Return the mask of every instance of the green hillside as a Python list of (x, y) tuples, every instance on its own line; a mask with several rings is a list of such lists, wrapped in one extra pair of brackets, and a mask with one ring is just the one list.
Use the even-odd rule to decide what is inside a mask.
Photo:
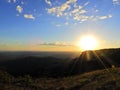
[(114, 67), (109, 69), (99, 70), (95, 71), (86, 73), (79, 75), (55, 79), (56, 78), (33, 78), (28, 75), (26, 75), (22, 77), (13, 77), (6, 72), (1, 71), (0, 74), (0, 90), (120, 90), (120, 68), (116, 68)]

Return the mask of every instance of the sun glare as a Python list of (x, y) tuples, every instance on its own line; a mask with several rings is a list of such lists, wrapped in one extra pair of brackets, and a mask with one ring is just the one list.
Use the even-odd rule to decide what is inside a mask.
[(85, 36), (81, 38), (80, 43), (79, 45), (82, 50), (94, 50), (96, 48), (97, 42), (95, 38), (95, 37), (88, 35), (89, 36)]

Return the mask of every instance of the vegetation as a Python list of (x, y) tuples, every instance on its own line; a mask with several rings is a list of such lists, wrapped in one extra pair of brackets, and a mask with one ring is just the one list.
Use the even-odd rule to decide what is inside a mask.
[[(103, 70), (99, 70), (91, 72), (73, 76), (61, 78), (32, 78), (31, 76), (27, 75), (26, 75), (22, 77), (13, 77), (7, 73), (3, 71), (0, 71), (1, 72), (0, 75), (0, 90), (22, 90), (20, 89), (27, 90), (25, 89), (30, 90), (119, 90), (120, 88), (120, 68), (117, 68), (113, 70), (112, 68), (107, 69), (111, 72), (109, 72), (105, 69)], [(6, 80), (7, 78), (7, 82)]]
[(120, 63), (120, 49), (109, 49), (107, 50), (87, 51), (83, 52), (80, 56), (74, 59), (62, 59), (51, 57), (35, 57), (31, 56), (27, 57), (20, 57), (13, 60), (6, 60), (0, 61), (0, 90), (119, 90), (120, 88), (120, 67), (119, 69)]

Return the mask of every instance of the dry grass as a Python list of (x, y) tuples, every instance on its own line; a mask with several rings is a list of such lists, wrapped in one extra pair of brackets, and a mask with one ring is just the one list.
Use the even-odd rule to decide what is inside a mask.
[(106, 70), (99, 70), (91, 72), (90, 72), (80, 75), (68, 77), (55, 79), (56, 78), (41, 78), (33, 79), (29, 77), (29, 78), (26, 79), (32, 79), (32, 83), (26, 82), (30, 80), (25, 81), (26, 78), (24, 77), (20, 77), (25, 79), (23, 79), (19, 80), (21, 79), (16, 78), (12, 81), (14, 81), (14, 84), (13, 82), (9, 83), (2, 83), (1, 81), (0, 86), (0, 90), (119, 90), (120, 88), (120, 68), (113, 70), (111, 69), (110, 68), (108, 73)]

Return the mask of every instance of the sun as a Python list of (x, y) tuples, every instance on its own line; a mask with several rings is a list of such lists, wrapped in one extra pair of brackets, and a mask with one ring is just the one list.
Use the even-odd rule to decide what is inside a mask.
[(83, 36), (80, 40), (80, 41), (79, 45), (82, 50), (94, 50), (95, 49), (97, 45), (97, 41), (96, 38), (90, 35), (86, 35), (88, 36)]

